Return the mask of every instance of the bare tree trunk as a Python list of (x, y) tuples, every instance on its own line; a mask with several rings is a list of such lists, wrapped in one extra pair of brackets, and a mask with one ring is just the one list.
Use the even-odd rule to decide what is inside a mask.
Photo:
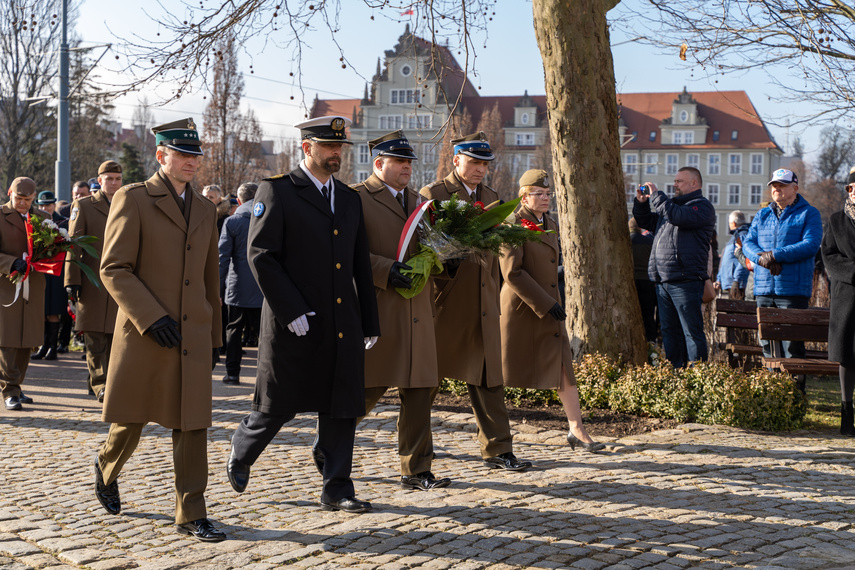
[(612, 0), (533, 0), (534, 25), (545, 71), (545, 83), (555, 182), (565, 273), (568, 330), (575, 355), (596, 352), (607, 354), (640, 364), (646, 360), (646, 345), (634, 283), (619, 147), (618, 121), (614, 74), (606, 14), (618, 1)]

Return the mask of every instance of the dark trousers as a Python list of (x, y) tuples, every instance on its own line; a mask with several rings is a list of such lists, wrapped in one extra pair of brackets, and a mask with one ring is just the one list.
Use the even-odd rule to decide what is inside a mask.
[(261, 308), (246, 308), (232, 305), (228, 305), (228, 323), (225, 328), (226, 366), (227, 375), (232, 376), (239, 376), (240, 371), (242, 348), (242, 341), (243, 331), (252, 327), (254, 323), (258, 323), (260, 319)]
[[(207, 429), (186, 431), (172, 430), (174, 477), (176, 498), (175, 523), (181, 524), (207, 517), (204, 493), (206, 489), (208, 473), (207, 452)], [(111, 424), (106, 441), (99, 451), (97, 457), (106, 485), (117, 479), (123, 467), (137, 447), (145, 424)]]
[(708, 351), (703, 322), (702, 300), (704, 287), (704, 282), (700, 280), (691, 281), (658, 283), (657, 287), (658, 307), (664, 348), (668, 359), (675, 368), (681, 368), (691, 362), (708, 360)]
[(72, 331), (74, 322), (67, 310), (60, 314), (60, 325), (58, 341), (59, 346), (67, 348), (71, 341)]
[(648, 279), (636, 279), (635, 281), (645, 332), (645, 337), (648, 342), (655, 342), (658, 337), (658, 330), (659, 326), (656, 316), (657, 298), (655, 284)]
[[(431, 425), (431, 408), (434, 395), (433, 388), (426, 387), (422, 388), (398, 388), (398, 392), (401, 403), (397, 424), (398, 436), (398, 450), (401, 466), (401, 474), (411, 476), (431, 470), (433, 451)], [(366, 387), (365, 392), (365, 401), (366, 415), (374, 408), (379, 400), (387, 391), (389, 387)]]
[[(327, 413), (318, 413), (318, 448), (323, 454), (325, 459), (321, 500), (329, 502), (355, 495), (351, 474), (356, 422), (356, 418), (333, 418)], [(232, 438), (232, 446), (237, 460), (248, 465), (253, 465), (264, 450), (284, 425), (295, 417), (295, 414), (280, 416), (253, 411), (241, 421)]]
[[(758, 295), (755, 297), (758, 307), (775, 307), (785, 309), (793, 308), (796, 309), (804, 309), (808, 307), (810, 298), (805, 296), (800, 296)], [(803, 359), (806, 355), (805, 346), (803, 341), (781, 341), (781, 345), (783, 352), (782, 357)], [(764, 357), (772, 357), (772, 347), (770, 341), (761, 341)]]

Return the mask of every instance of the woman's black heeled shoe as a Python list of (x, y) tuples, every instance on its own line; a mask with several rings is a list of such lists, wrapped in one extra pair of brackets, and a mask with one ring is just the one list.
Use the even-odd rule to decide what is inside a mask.
[(567, 436), (567, 440), (573, 452), (578, 444), (584, 451), (591, 452), (596, 452), (605, 449), (605, 444), (596, 442), (587, 443), (582, 441), (570, 432), (569, 432)]

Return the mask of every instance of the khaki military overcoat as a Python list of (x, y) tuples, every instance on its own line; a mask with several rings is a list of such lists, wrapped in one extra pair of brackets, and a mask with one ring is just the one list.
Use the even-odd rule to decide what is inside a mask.
[[(475, 385), (481, 385), (482, 371), (486, 365), (486, 383), (488, 387), (502, 386), (502, 378), (499, 291), (499, 279), (500, 273), (498, 261), (492, 254), (469, 255), (460, 265), (454, 278), (449, 280), (435, 279), (433, 292), (435, 300), (435, 331), (439, 377), (457, 379)], [(423, 188), (420, 194), (428, 199), (446, 200), (456, 193), (461, 200), (473, 201), (454, 170), (446, 178)], [(476, 190), (477, 196), (486, 206), (498, 200), (497, 192), (480, 183)]]
[[(554, 389), (560, 387), (562, 363), (570, 372), (572, 365), (572, 354), (564, 321), (555, 320), (548, 312), (555, 304), (561, 302), (558, 286), (559, 241), (557, 234), (541, 234), (542, 242), (529, 242), (521, 247), (505, 251), (500, 263), (504, 283), (501, 292), (501, 319), (503, 372), (506, 386), (537, 389)], [(518, 224), (523, 218), (537, 224), (535, 216), (527, 209), (523, 208), (515, 217)], [(557, 223), (545, 214), (543, 229), (557, 231)]]
[[(75, 326), (75, 330), (113, 334), (118, 306), (104, 286), (98, 287), (89, 280), (81, 271), (78, 265), (68, 262), (65, 268), (65, 286), (80, 285), (80, 289)], [(69, 231), (72, 236), (92, 235), (99, 239), (91, 245), (98, 251), (98, 259), (82, 252), (80, 261), (89, 267), (100, 281), (99, 270), (106, 225), (110, 209), (110, 203), (101, 191), (92, 195), (75, 200), (72, 205), (69, 224)]]
[[(28, 278), (29, 286), (29, 300), (24, 300), (22, 295), (9, 307), (4, 306), (13, 302), (16, 287), (8, 278), (12, 271), (11, 267), (14, 261), (22, 258), (23, 253), (27, 251), (27, 237), (23, 217), (7, 203), (0, 210), (0, 346), (8, 348), (32, 348), (42, 344), (44, 337), (45, 279), (43, 274), (31, 270)], [(31, 208), (30, 212), (38, 215), (45, 219), (50, 219), (50, 215), (36, 208)]]
[[(382, 336), (377, 343), (365, 356), (365, 387), (394, 387), (413, 388), (433, 387), (438, 385), (436, 354), (430, 281), (421, 293), (407, 300), (388, 284), (389, 271), (396, 260), (398, 244), (407, 219), (419, 202), (419, 195), (409, 187), (405, 189), (407, 210), (406, 214), (383, 181), (373, 174), (367, 180), (352, 187), (360, 194), (368, 239), (373, 279), (377, 300)], [(405, 260), (419, 251), (417, 239), (412, 239)]]
[[(211, 426), (212, 372), (212, 348), (221, 345), (221, 317), (219, 299), (218, 259), (215, 206), (187, 186), (185, 199), (190, 201), (189, 225), (159, 173), (145, 182), (123, 187), (114, 195), (106, 227), (100, 278), (119, 306), (112, 346), (102, 420), (115, 423), (157, 423), (167, 428), (185, 430), (204, 429)], [(144, 333), (154, 322), (167, 315), (178, 322), (182, 340), (179, 348), (164, 348)]]

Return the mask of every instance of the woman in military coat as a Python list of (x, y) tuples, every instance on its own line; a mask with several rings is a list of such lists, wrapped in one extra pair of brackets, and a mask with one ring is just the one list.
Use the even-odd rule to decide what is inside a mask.
[[(500, 262), (504, 283), (501, 293), (501, 321), (503, 374), (506, 386), (535, 389), (557, 389), (570, 425), (567, 439), (573, 449), (579, 444), (587, 451), (596, 451), (603, 448), (603, 444), (594, 443), (582, 424), (578, 392), (572, 366), (572, 355), (565, 323), (566, 314), (562, 306), (558, 290), (558, 262), (560, 249), (557, 233), (541, 234), (541, 242), (528, 242), (524, 246), (506, 251)], [(550, 194), (547, 173), (542, 170), (529, 170), (520, 179), (521, 208), (515, 215), (516, 223), (529, 227), (558, 232), (557, 224), (548, 214)]]

